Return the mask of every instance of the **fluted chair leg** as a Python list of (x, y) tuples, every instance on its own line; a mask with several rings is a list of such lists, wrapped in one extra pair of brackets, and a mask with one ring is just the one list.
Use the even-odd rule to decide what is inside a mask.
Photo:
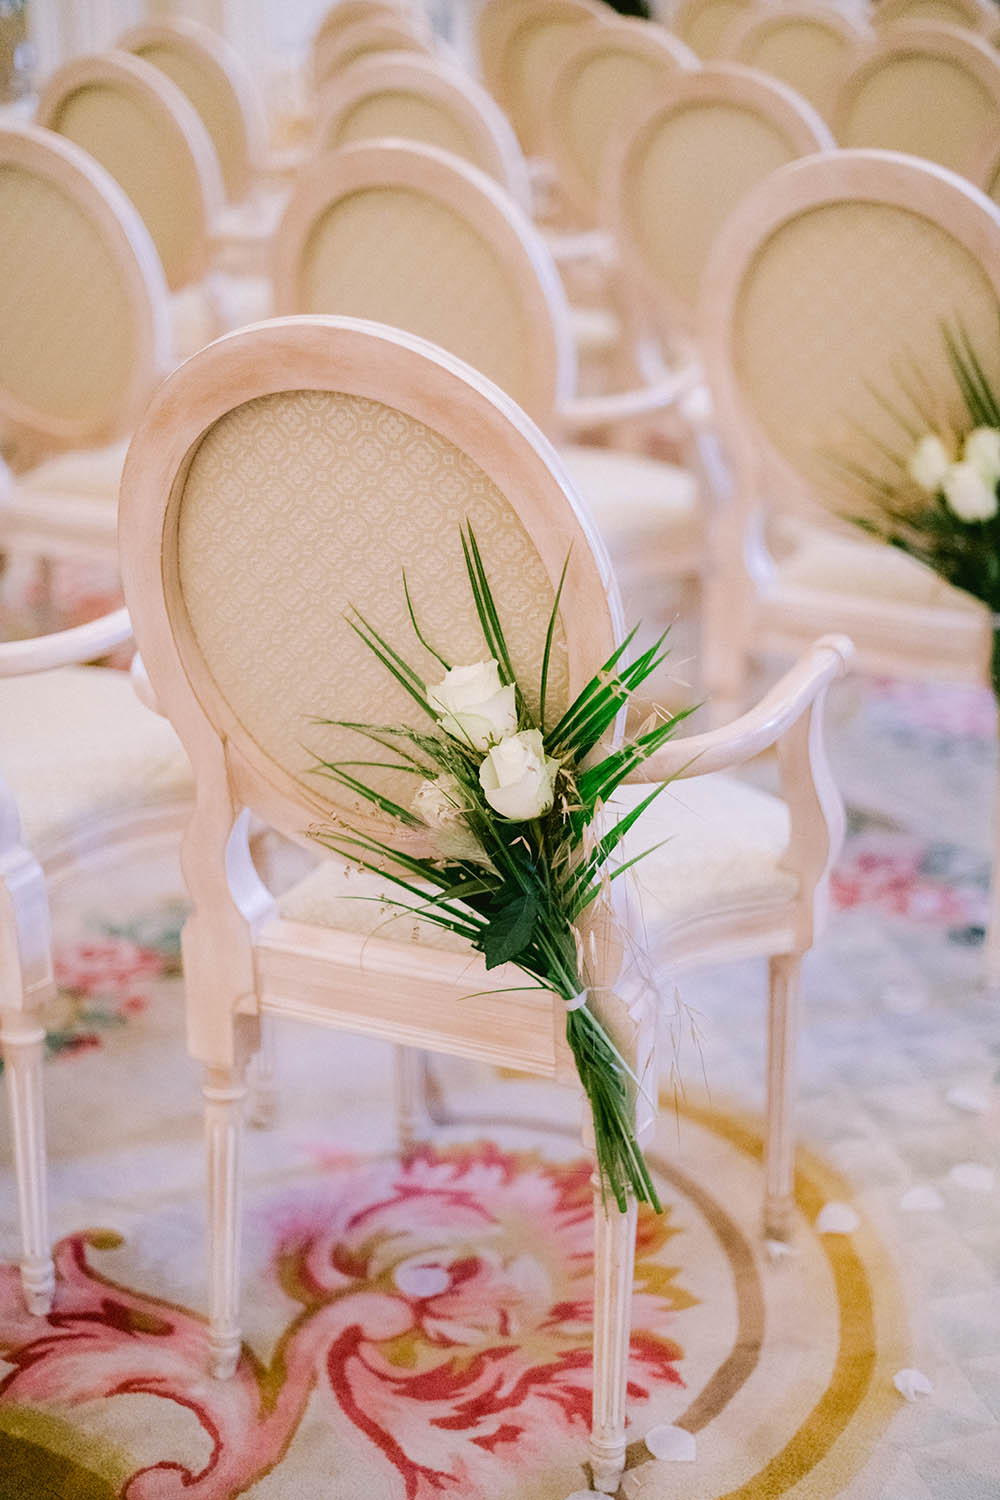
[(617, 1492), (624, 1469), (626, 1447), (625, 1416), (637, 1215), (635, 1200), (630, 1196), (626, 1212), (620, 1212), (613, 1201), (603, 1199), (597, 1174), (593, 1177), (595, 1236), (595, 1273), (593, 1351), (593, 1399), (590, 1453), (594, 1490), (613, 1495)]
[(768, 1238), (785, 1239), (790, 1234), (794, 1203), (796, 1063), (801, 962), (801, 954), (773, 956), (769, 962), (769, 983), (764, 1228)]
[(273, 1016), (261, 1015), (259, 1019), (259, 1031), (260, 1045), (249, 1062), (247, 1077), (249, 1098), (248, 1103), (248, 1117), (250, 1124), (259, 1129), (270, 1129), (275, 1123), (278, 1105), (278, 1091), (276, 1079), (276, 1026)]
[(400, 1154), (405, 1155), (413, 1150), (420, 1136), (420, 1128), (427, 1115), (424, 1106), (426, 1087), (426, 1056), (421, 1050), (397, 1044), (394, 1048), (394, 1098), (396, 1117), (397, 1146)]
[(42, 1084), (44, 1030), (30, 1013), (8, 1012), (0, 1016), (0, 1048), (4, 1057), (19, 1209), (21, 1241), (20, 1271), (26, 1304), (31, 1313), (44, 1316), (51, 1310), (55, 1279), (48, 1225), (46, 1178), (46, 1155)]
[(209, 1205), (209, 1358), (211, 1373), (222, 1380), (232, 1376), (237, 1366), (241, 1350), (240, 1305), (240, 1255), (242, 1191), (241, 1174), (243, 1106), (247, 1091), (242, 1068), (207, 1069), (204, 1086)]

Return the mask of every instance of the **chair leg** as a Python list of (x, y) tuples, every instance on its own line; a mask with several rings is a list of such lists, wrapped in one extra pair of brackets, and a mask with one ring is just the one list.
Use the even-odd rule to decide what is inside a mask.
[(796, 1067), (801, 953), (772, 956), (769, 962), (769, 987), (764, 1227), (767, 1238), (786, 1239), (791, 1229), (794, 1199), (794, 1182)]
[(625, 1421), (637, 1215), (636, 1204), (631, 1195), (626, 1212), (621, 1214), (613, 1202), (604, 1203), (598, 1176), (594, 1175), (595, 1275), (593, 1347), (593, 1400), (590, 1448), (593, 1488), (611, 1496), (617, 1492), (624, 1469), (626, 1446)]
[(274, 1124), (277, 1116), (278, 1094), (276, 1079), (275, 1021), (271, 1015), (260, 1015), (259, 1020), (260, 1047), (253, 1055), (248, 1066), (248, 1087), (249, 1095), (248, 1116), (251, 1126), (262, 1129), (270, 1129)]
[(985, 940), (983, 967), (983, 981), (990, 990), (1000, 989), (1000, 765), (998, 765), (994, 786), (992, 853), (993, 853), (990, 894)]
[(209, 1361), (212, 1375), (223, 1380), (233, 1376), (240, 1357), (241, 1335), (239, 1314), (240, 1278), (242, 1113), (247, 1088), (241, 1068), (207, 1069), (203, 1092), (205, 1103), (209, 1206)]
[(48, 1225), (46, 1181), (46, 1154), (42, 1086), (43, 1029), (31, 1014), (6, 1012), (0, 1021), (0, 1039), (5, 1065), (14, 1152), (22, 1250), (20, 1266), (25, 1301), (30, 1312), (44, 1317), (51, 1309), (55, 1279)]
[(420, 1122), (425, 1118), (424, 1104), (426, 1092), (426, 1057), (422, 1051), (408, 1046), (394, 1045), (394, 1091), (398, 1150), (402, 1156), (413, 1150), (418, 1138)]

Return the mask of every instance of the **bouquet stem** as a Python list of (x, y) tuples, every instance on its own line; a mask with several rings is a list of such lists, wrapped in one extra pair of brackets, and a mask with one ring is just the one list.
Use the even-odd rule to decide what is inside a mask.
[(659, 1213), (663, 1210), (635, 1133), (634, 1085), (615, 1046), (602, 1025), (584, 1005), (567, 1013), (566, 1040), (573, 1054), (579, 1077), (591, 1107), (599, 1177), (604, 1190), (610, 1189), (620, 1212), (626, 1212), (629, 1192)]

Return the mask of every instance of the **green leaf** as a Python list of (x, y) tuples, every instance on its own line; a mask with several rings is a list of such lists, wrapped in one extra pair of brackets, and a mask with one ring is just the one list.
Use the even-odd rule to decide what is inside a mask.
[(520, 893), (502, 905), (491, 918), (482, 935), (481, 943), (487, 970), (516, 959), (531, 942), (538, 913), (538, 896), (533, 890), (527, 890)]
[(541, 728), (544, 735), (548, 678), (551, 650), (561, 597), (570, 559), (570, 553), (568, 552), (562, 568), (555, 594), (546, 632), (540, 678), (540, 714)]
[(408, 611), (412, 626), (418, 640), (430, 654), (439, 662), (446, 672), (450, 670), (450, 665), (429, 643), (425, 638), (418, 625), (407, 583), (405, 568), (402, 572), (403, 588)]

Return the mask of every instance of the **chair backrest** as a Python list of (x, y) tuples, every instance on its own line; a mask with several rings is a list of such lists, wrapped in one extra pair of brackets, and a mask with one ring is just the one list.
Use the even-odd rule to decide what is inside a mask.
[(581, 28), (613, 19), (613, 13), (593, 0), (494, 0), (484, 6), (479, 22), (479, 45), (486, 84), (510, 119), (524, 151), (530, 155), (540, 152), (542, 144), (542, 105), (548, 85)]
[(223, 202), (223, 186), (218, 160), (205, 127), (184, 94), (157, 67), (124, 53), (110, 52), (104, 55), (72, 60), (53, 75), (41, 93), (37, 113), (38, 123), (74, 141), (111, 173), (139, 211), (157, 249), (170, 288), (175, 289), (200, 279), (210, 266), (209, 226)]
[(413, 21), (401, 15), (397, 17), (362, 19), (317, 38), (312, 55), (314, 88), (319, 96), (340, 72), (364, 57), (404, 51), (432, 56), (432, 48), (428, 34)]
[(324, 93), (317, 130), (317, 150), (333, 150), (363, 140), (392, 137), (419, 141), (450, 151), (496, 179), (526, 210), (530, 205), (530, 182), (524, 157), (508, 120), (488, 93), (457, 68), (436, 59), (409, 53), (363, 58), (338, 74)]
[(992, 36), (996, 32), (998, 21), (996, 6), (988, 0), (880, 0), (872, 7), (871, 20), (877, 28), (898, 22), (923, 21), (944, 22), (951, 25)]
[(326, 313), (366, 318), (401, 328), (444, 347), (494, 380), (543, 426), (549, 425), (560, 402), (572, 392), (575, 382), (574, 355), (564, 291), (552, 261), (533, 224), (493, 180), (453, 155), (413, 143), (383, 142), (356, 145), (316, 160), (300, 177), (274, 241), (274, 304), (276, 313)]
[(970, 180), (995, 202), (1000, 204), (1000, 127), (997, 132), (991, 137), (979, 158), (978, 164), (970, 175)]
[(599, 213), (601, 180), (608, 149), (641, 111), (648, 100), (674, 72), (700, 66), (694, 53), (664, 29), (641, 20), (626, 21), (582, 28), (554, 77), (543, 104), (542, 142), (546, 156), (555, 162), (560, 184), (580, 214), (593, 222)]
[(710, 64), (696, 72), (675, 75), (657, 102), (644, 112), (606, 171), (603, 222), (614, 229), (636, 282), (666, 332), (693, 332), (703, 270), (712, 244), (726, 218), (751, 188), (775, 169), (796, 158), (834, 147), (830, 132), (813, 108), (786, 86), (764, 74), (733, 64)]
[[(191, 757), (203, 812), (188, 838), (223, 861), (231, 822), (243, 805), (300, 840), (315, 817), (348, 811), (352, 821), (372, 827), (371, 813), (355, 809), (333, 784), (308, 773), (315, 750), (331, 758), (358, 759), (358, 736), (313, 725), (314, 715), (368, 722), (429, 724), (346, 623), (354, 609), (433, 681), (441, 669), (414, 637), (402, 585), (403, 570), (422, 632), (451, 663), (473, 662), (486, 654), (463, 565), (459, 528), (470, 522), (477, 536), (519, 679), (530, 695), (538, 677), (556, 581), (569, 552), (569, 569), (555, 645), (553, 707), (581, 688), (621, 627), (605, 552), (556, 471), (553, 451), (515, 404), (462, 362), (402, 332), (346, 318), (273, 320), (222, 338), (177, 369), (159, 390), (131, 445), (123, 479), (120, 507), (123, 584), (137, 640), (153, 689)], [(386, 772), (387, 793), (409, 802), (413, 779)]]
[(720, 41), (719, 56), (764, 71), (790, 86), (815, 107), (826, 121), (831, 118), (840, 89), (860, 48), (873, 37), (868, 25), (820, 0), (801, 0), (765, 10), (755, 8), (741, 12)]
[(313, 53), (325, 45), (327, 39), (335, 37), (338, 33), (360, 21), (414, 19), (415, 11), (412, 0), (377, 0), (338, 0), (325, 14), (313, 36), (312, 45)]
[(716, 242), (704, 282), (700, 324), (707, 372), (731, 456), (743, 476), (736, 492), (759, 501), (763, 489), (777, 502), (800, 507), (824, 492), (840, 511), (851, 509), (837, 465), (848, 461), (897, 479), (877, 444), (905, 452), (912, 440), (889, 409), (907, 411), (917, 430), (923, 425), (905, 391), (921, 389), (945, 416), (963, 421), (963, 406), (947, 361), (943, 324), (968, 329), (991, 379), (1000, 379), (997, 309), (1000, 296), (1000, 210), (963, 179), (931, 163), (885, 151), (845, 150), (795, 163), (762, 183), (736, 210)]
[(895, 150), (921, 157), (970, 176), (1000, 116), (1000, 57), (985, 39), (952, 27), (930, 22), (901, 25), (885, 32), (860, 54), (841, 88), (831, 123), (839, 144), (848, 147), (875, 147)]
[(671, 30), (702, 59), (710, 59), (719, 55), (724, 36), (736, 19), (748, 10), (751, 0), (680, 0), (673, 14)]
[(226, 195), (231, 201), (240, 201), (247, 195), (265, 153), (266, 131), (263, 108), (253, 78), (239, 53), (228, 41), (206, 26), (178, 18), (166, 23), (146, 23), (130, 30), (118, 40), (118, 48), (156, 66), (180, 88), (197, 112), (212, 141), (220, 163)]
[(0, 426), (12, 434), (23, 431), (56, 447), (111, 442), (131, 428), (171, 358), (168, 292), (154, 246), (135, 208), (107, 172), (71, 142), (34, 126), (0, 128)]

